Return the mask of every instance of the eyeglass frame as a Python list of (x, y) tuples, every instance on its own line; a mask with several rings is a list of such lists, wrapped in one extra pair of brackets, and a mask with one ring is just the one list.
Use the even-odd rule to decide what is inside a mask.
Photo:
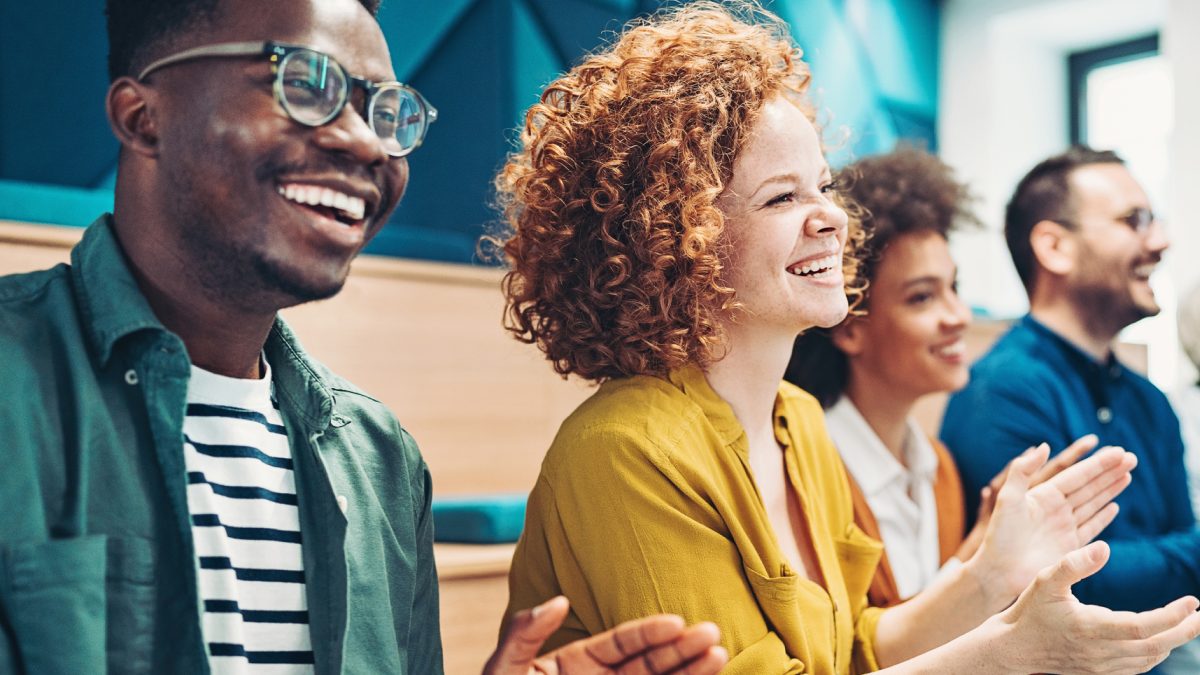
[[(1126, 225), (1136, 236), (1143, 237), (1147, 235), (1158, 219), (1153, 210), (1147, 207), (1136, 207), (1127, 214), (1113, 217), (1114, 221)], [(1069, 226), (1073, 230), (1079, 230), (1079, 224), (1072, 219), (1060, 218), (1055, 221)]]
[[(316, 128), (329, 123), (339, 116), (349, 102), (353, 87), (359, 87), (366, 93), (367, 107), (360, 115), (380, 140), (384, 140), (375, 129), (372, 113), (379, 92), (389, 89), (399, 89), (410, 93), (421, 107), (425, 120), (421, 133), (413, 145), (397, 154), (385, 151), (390, 157), (397, 158), (407, 156), (422, 144), (430, 126), (438, 119), (438, 112), (415, 88), (398, 81), (377, 82), (351, 75), (342, 64), (333, 57), (315, 48), (272, 41), (252, 41), (248, 42), (229, 42), (198, 46), (159, 59), (146, 66), (135, 79), (141, 83), (150, 74), (165, 67), (197, 58), (242, 57), (266, 57), (270, 62), (274, 79), (272, 87), (273, 94), (277, 102), (291, 120), (308, 127)], [(294, 116), (285, 102), (280, 66), (286, 56), (301, 50), (312, 52), (328, 59), (340, 69), (345, 77), (348, 85), (340, 102), (329, 115), (317, 122), (307, 122)]]

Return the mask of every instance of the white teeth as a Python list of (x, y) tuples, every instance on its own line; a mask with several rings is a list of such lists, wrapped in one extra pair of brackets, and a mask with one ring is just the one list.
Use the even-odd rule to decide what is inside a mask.
[(339, 210), (348, 220), (355, 221), (361, 220), (365, 213), (365, 200), (341, 192), (327, 187), (289, 183), (278, 187), (279, 194), (289, 200), (299, 203), (314, 206), (318, 205)]
[(788, 268), (788, 272), (797, 275), (809, 275), (819, 271), (833, 269), (839, 266), (841, 262), (839, 255), (835, 254), (802, 264), (792, 266)]
[(935, 354), (942, 357), (951, 357), (949, 358), (964, 356), (966, 352), (966, 346), (964, 341), (960, 340), (948, 345), (934, 349)]
[(1135, 276), (1148, 280), (1155, 270), (1157, 265), (1152, 263), (1136, 266), (1133, 271)]

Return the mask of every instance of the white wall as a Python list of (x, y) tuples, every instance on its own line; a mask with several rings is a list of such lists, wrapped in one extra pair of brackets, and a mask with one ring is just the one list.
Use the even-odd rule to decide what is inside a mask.
[[(1167, 259), (1167, 270), (1173, 289), (1180, 296), (1200, 284), (1200, 38), (1200, 3), (1195, 0), (1169, 0), (1160, 48), (1170, 61), (1174, 84), (1174, 126), (1171, 135), (1167, 198), (1173, 247)], [(1174, 386), (1196, 381), (1196, 374), (1187, 358), (1179, 354)]]
[(1166, 202), (1155, 207), (1167, 217), (1174, 244), (1154, 282), (1164, 306), (1164, 315), (1133, 328), (1127, 337), (1150, 343), (1151, 377), (1167, 389), (1191, 374), (1175, 346), (1173, 313), (1177, 291), (1200, 281), (1200, 232), (1192, 220), (1200, 210), (1200, 2), (1193, 0), (948, 0), (943, 4), (939, 112), (939, 154), (971, 184), (982, 199), (978, 211), (988, 227), (984, 231), (959, 233), (952, 245), (960, 268), (961, 291), (968, 302), (1000, 316), (1016, 316), (1027, 309), (1027, 302), (1007, 254), (1002, 233), (1003, 208), (1017, 180), (1038, 161), (1063, 150), (1068, 145), (1066, 56), (1070, 53), (1160, 31), (1162, 51), (1170, 61), (1175, 80), (1174, 125)]

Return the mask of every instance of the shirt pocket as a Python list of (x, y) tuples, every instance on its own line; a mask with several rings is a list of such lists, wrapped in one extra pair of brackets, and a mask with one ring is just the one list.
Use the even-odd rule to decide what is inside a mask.
[(842, 573), (847, 596), (853, 608), (852, 614), (857, 615), (866, 603), (866, 596), (883, 551), (883, 544), (865, 533), (854, 523), (850, 523), (842, 537), (834, 537), (834, 546)]
[(8, 617), (24, 672), (50, 675), (104, 672), (109, 665), (113, 671), (124, 673), (151, 673), (154, 617), (153, 550), (148, 539), (89, 534), (81, 537), (32, 543), (11, 544), (0, 549), (0, 578), (4, 589), (3, 608)]

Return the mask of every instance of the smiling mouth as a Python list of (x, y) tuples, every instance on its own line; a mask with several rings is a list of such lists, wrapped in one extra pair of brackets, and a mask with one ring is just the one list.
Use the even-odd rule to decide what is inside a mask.
[(786, 268), (788, 273), (802, 277), (808, 277), (820, 275), (827, 273), (836, 269), (840, 269), (841, 259), (839, 255), (835, 254), (807, 262), (795, 264)]
[(360, 224), (364, 219), (366, 211), (366, 203), (364, 199), (350, 195), (328, 187), (295, 183), (286, 183), (278, 187), (279, 194), (288, 200), (306, 207), (324, 216), (349, 226)]
[(951, 359), (958, 359), (966, 356), (966, 343), (962, 340), (958, 340), (952, 343), (938, 347), (933, 349), (933, 353), (940, 358)]
[(1142, 281), (1148, 281), (1155, 270), (1157, 266), (1157, 263), (1145, 263), (1134, 267), (1133, 272), (1134, 277)]

